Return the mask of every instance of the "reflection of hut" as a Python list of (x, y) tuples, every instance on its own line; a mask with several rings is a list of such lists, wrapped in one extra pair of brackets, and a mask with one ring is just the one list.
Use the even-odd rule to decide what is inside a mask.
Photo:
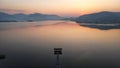
[(56, 55), (56, 60), (57, 58), (56, 63), (57, 68), (60, 68), (59, 64), (60, 66), (59, 61), (59, 55), (62, 55), (62, 48), (54, 48), (54, 55)]
[(0, 59), (5, 59), (5, 55), (0, 55)]

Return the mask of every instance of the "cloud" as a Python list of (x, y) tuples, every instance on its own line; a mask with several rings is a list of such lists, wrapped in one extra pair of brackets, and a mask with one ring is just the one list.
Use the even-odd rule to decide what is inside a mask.
[(0, 8), (0, 12), (11, 13), (9, 14), (20, 13), (25, 13), (27, 11), (21, 10), (9, 9), (4, 9)]

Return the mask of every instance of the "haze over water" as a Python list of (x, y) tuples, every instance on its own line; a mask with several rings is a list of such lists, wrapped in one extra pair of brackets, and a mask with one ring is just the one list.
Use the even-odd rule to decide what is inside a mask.
[(64, 48), (63, 49), (63, 55), (60, 56), (60, 64), (61, 68), (120, 68), (120, 29), (118, 29), (102, 30), (93, 28), (85, 27), (81, 26), (75, 22), (69, 21), (40, 21), (38, 22), (12, 22), (0, 23), (0, 54), (4, 54), (6, 55), (6, 59), (4, 60), (0, 60), (0, 68), (55, 68), (56, 56), (54, 56), (53, 52), (53, 48), (58, 47)]

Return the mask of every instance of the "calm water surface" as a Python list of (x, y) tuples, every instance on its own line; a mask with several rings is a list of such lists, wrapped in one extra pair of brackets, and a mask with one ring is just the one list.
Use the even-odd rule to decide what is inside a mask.
[(68, 21), (43, 21), (39, 22), (12, 22), (0, 23), (0, 54), (4, 54), (6, 55), (6, 59), (2, 60), (0, 60), (0, 68), (56, 68), (56, 56), (54, 56), (53, 52), (53, 48), (58, 47), (64, 48), (63, 49), (63, 55), (60, 56), (60, 68), (120, 68), (120, 29), (102, 30), (80, 26), (80, 25), (74, 22)]

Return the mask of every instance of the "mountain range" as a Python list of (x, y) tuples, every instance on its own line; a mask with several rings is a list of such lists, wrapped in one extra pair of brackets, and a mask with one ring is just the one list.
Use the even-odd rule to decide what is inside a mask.
[(25, 21), (35, 21), (48, 20), (57, 20), (62, 19), (62, 17), (55, 15), (51, 15), (38, 13), (30, 14), (21, 14), (23, 13), (17, 14), (9, 14), (1, 12), (0, 13), (0, 22), (12, 22)]
[(83, 15), (76, 18), (71, 19), (79, 23), (90, 23), (103, 24), (117, 23), (120, 23), (120, 12), (112, 12), (105, 11), (101, 12), (95, 13)]
[(34, 21), (49, 20), (70, 20), (74, 21), (78, 23), (89, 23), (104, 24), (119, 23), (120, 23), (120, 12), (112, 12), (105, 11), (101, 12), (95, 13), (83, 15), (78, 17), (66, 18), (61, 17), (56, 15), (51, 15), (38, 13), (30, 14), (25, 14), (21, 13), (17, 14), (9, 14), (2, 12), (0, 12), (0, 22), (10, 22), (25, 21)]
[(105, 11), (96, 13), (88, 14), (84, 15), (74, 18), (69, 19), (76, 22), (79, 24), (80, 24), (80, 26), (88, 27), (93, 28), (95, 28), (103, 30), (116, 29), (120, 29), (120, 12), (112, 12)]

